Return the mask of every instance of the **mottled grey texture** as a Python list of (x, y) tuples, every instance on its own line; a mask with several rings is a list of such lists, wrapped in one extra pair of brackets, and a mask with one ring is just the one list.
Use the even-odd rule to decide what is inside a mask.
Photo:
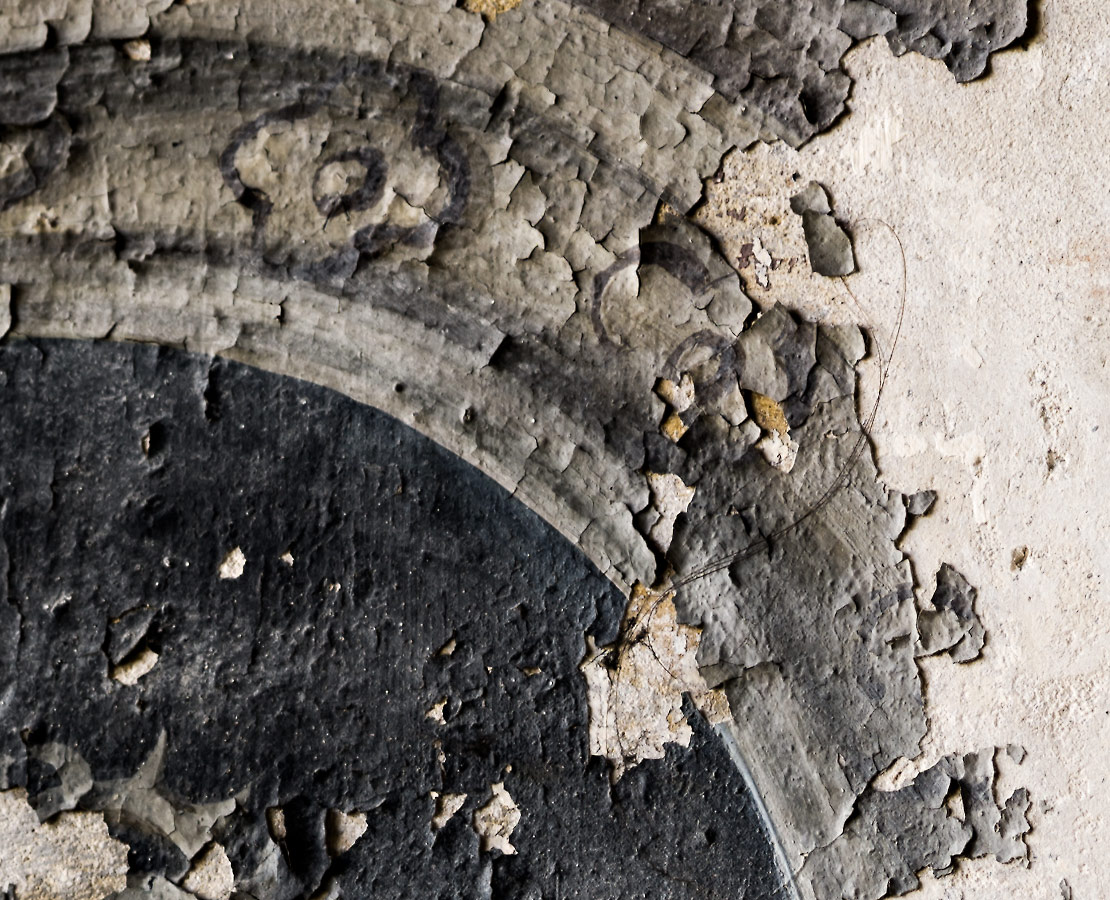
[(975, 608), (978, 591), (968, 583), (962, 575), (946, 563), (937, 573), (936, 589), (918, 618), (922, 652), (927, 655), (946, 651), (955, 662), (969, 662), (979, 657), (985, 642), (985, 628), (979, 619)]
[(816, 850), (806, 863), (812, 882), (825, 885), (825, 897), (873, 898), (910, 892), (921, 885), (917, 873), (927, 866), (939, 875), (951, 871), (960, 856), (971, 858), (994, 855), (1001, 863), (1026, 858), (1029, 852), (1022, 839), (1029, 829), (1030, 800), (1025, 789), (1018, 789), (999, 806), (994, 798), (993, 787), (996, 771), (993, 751), (948, 756), (915, 777), (911, 783), (896, 791), (869, 790), (861, 797), (836, 846)]
[(852, 83), (840, 64), (843, 55), (854, 41), (877, 35), (885, 36), (895, 54), (912, 50), (944, 61), (958, 81), (969, 81), (983, 74), (990, 54), (1011, 44), (1026, 32), (1027, 0), (818, 0), (699, 0), (679, 4), (657, 0), (576, 0), (612, 23), (655, 39), (712, 74), (714, 87), (727, 99), (755, 109), (772, 119), (780, 137), (797, 144), (831, 125), (842, 112)]

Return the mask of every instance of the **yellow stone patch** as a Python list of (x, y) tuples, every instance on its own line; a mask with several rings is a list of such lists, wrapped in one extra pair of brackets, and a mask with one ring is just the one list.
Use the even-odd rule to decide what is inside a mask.
[(780, 404), (768, 396), (754, 392), (749, 396), (753, 419), (760, 428), (767, 432), (774, 432), (785, 438), (789, 431), (789, 426), (784, 412)]
[(498, 14), (506, 12), (519, 6), (522, 0), (464, 0), (464, 7), (468, 12), (480, 14), (489, 21), (493, 21)]

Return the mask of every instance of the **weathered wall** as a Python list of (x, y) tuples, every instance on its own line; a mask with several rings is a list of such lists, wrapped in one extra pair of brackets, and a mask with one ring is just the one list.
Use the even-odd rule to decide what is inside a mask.
[[(880, 337), (889, 335), (901, 279), (884, 261), (889, 234), (872, 217), (893, 225), (906, 245), (908, 268), (906, 322), (873, 436), (882, 480), (907, 492), (929, 485), (939, 492), (935, 514), (918, 521), (902, 543), (923, 575), (948, 559), (977, 585), (988, 638), (982, 661), (966, 668), (923, 664), (930, 729), (915, 768), (963, 746), (1019, 744), (1027, 753), (1025, 763), (1005, 780), (1029, 786), (1033, 801), (1030, 867), (964, 866), (955, 878), (932, 882), (923, 897), (1097, 897), (1105, 894), (1106, 747), (1110, 690), (1104, 663), (1109, 641), (1103, 608), (1109, 561), (1100, 536), (1107, 525), (1103, 468), (1110, 406), (1107, 353), (1105, 222), (1110, 218), (1105, 153), (1110, 33), (1103, 4), (1050, 2), (1042, 3), (1037, 34), (1026, 49), (993, 57), (991, 78), (953, 90), (944, 68), (917, 58), (891, 59), (882, 44), (870, 43), (850, 52), (844, 64), (856, 83), (848, 115), (840, 125), (796, 153), (781, 146), (753, 148), (753, 155), (781, 181), (778, 190), (765, 192), (767, 209), (785, 207), (791, 173), (824, 180), (853, 229), (863, 274), (848, 281)], [(726, 168), (725, 178), (704, 214), (733, 261), (757, 235), (777, 260), (799, 255), (799, 241), (770, 226), (744, 186), (742, 170)], [(838, 286), (826, 291), (782, 265), (771, 277), (770, 295), (823, 319), (858, 319), (855, 303)], [(757, 214), (745, 226), (723, 212), (746, 205)], [(749, 265), (744, 284), (751, 294), (755, 265)], [(873, 395), (874, 367), (863, 385)]]
[[(806, 897), (877, 897), (916, 885), (916, 873), (948, 870), (958, 857), (996, 857), (981, 877), (1048, 883), (997, 861), (1022, 860), (1030, 785), (1034, 814), (1048, 820), (1047, 799), (1027, 777), (1033, 753), (1014, 778), (1008, 770), (1026, 745), (998, 720), (968, 722), (937, 685), (988, 692), (1017, 676), (992, 664), (999, 598), (1011, 578), (1037, 571), (1032, 541), (1001, 550), (987, 508), (990, 490), (1013, 495), (988, 465), (1004, 433), (984, 432), (988, 400), (971, 401), (961, 365), (988, 360), (967, 329), (993, 329), (993, 316), (966, 313), (968, 290), (986, 305), (994, 294), (982, 260), (1014, 277), (1013, 260), (997, 254), (1009, 182), (975, 159), (1021, 117), (994, 111), (995, 91), (1017, 99), (1042, 45), (994, 58), (998, 71), (981, 86), (954, 82), (981, 75), (989, 52), (1011, 44), (1026, 28), (1024, 3), (970, 9), (891, 3), (695, 6), (677, 19), (665, 9), (524, 4), (488, 21), (472, 11), (381, 2), (352, 18), (348, 10), (271, 3), (151, 7), (148, 40), (113, 45), (103, 39), (139, 37), (149, 28), (145, 14), (74, 5), (21, 12), (4, 64), (34, 89), (6, 93), (5, 280), (13, 335), (153, 341), (226, 356), (336, 388), (396, 415), (497, 479), (580, 547), (634, 601), (612, 640), (585, 656), (590, 715), (612, 723), (634, 746), (582, 734), (583, 747), (610, 758), (615, 772), (690, 743), (698, 714), (678, 699), (683, 690), (699, 702), (763, 804), (780, 858)], [(811, 178), (829, 187), (836, 217), (850, 225), (860, 274), (844, 283), (812, 274), (818, 230), (835, 245), (839, 233), (822, 208), (802, 216), (789, 204)], [(1081, 453), (1065, 433), (1069, 412), (1036, 366), (1051, 475)], [(936, 393), (937, 453), (968, 456), (966, 505), (954, 502), (962, 474), (925, 447), (934, 446), (906, 423), (926, 387)], [(944, 60), (896, 59), (876, 41), (840, 63), (854, 39), (883, 33), (894, 50), (913, 49)], [(667, 723), (659, 729), (621, 714), (621, 704), (642, 703)], [(860, 324), (873, 331), (862, 394), (856, 397), (855, 365), (865, 353)], [(628, 674), (635, 690), (605, 693), (603, 669)], [(920, 93), (949, 112), (941, 145), (935, 108)], [(977, 424), (972, 434), (953, 430), (957, 411)], [(876, 419), (877, 367), (889, 370)], [(951, 326), (939, 333), (930, 318), (951, 310)], [(1008, 154), (1036, 154), (1036, 144), (1012, 142)], [(54, 20), (52, 43), (64, 46), (34, 53)], [(878, 470), (863, 430), (875, 435)]]

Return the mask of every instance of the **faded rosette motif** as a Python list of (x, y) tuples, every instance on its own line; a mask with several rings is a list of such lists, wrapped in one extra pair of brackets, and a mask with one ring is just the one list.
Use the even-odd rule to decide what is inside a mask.
[(432, 76), (416, 71), (394, 71), (363, 64), (333, 84), (306, 89), (295, 102), (263, 113), (238, 129), (220, 157), (221, 173), (238, 201), (254, 212), (255, 242), (266, 262), (315, 276), (349, 275), (361, 259), (374, 259), (389, 254), (403, 259), (427, 257), (441, 228), (459, 223), (470, 195), (470, 165), (462, 144), (439, 119), (439, 88)]

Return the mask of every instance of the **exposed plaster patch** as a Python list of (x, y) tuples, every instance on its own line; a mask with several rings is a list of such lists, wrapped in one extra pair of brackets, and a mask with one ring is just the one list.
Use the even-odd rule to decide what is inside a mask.
[(435, 804), (435, 809), (431, 821), (432, 831), (437, 831), (443, 828), (447, 823), (463, 806), (468, 796), (464, 793), (447, 793), (441, 794), (433, 790), (430, 795)]
[(440, 724), (445, 724), (446, 720), (444, 714), (444, 710), (447, 703), (447, 698), (443, 698), (431, 706), (425, 713), (425, 718)]
[(672, 412), (667, 415), (661, 426), (661, 433), (676, 444), (685, 434), (689, 427), (682, 420), (681, 416), (676, 412)]
[(750, 394), (752, 418), (760, 428), (767, 432), (773, 432), (785, 437), (789, 432), (789, 425), (781, 405), (771, 398), (763, 394), (754, 391)]
[(798, 444), (790, 435), (788, 422), (785, 413), (780, 405), (770, 397), (756, 392), (750, 392), (752, 418), (764, 433), (755, 445), (763, 455), (769, 465), (787, 474), (791, 471), (797, 458)]
[(277, 843), (283, 842), (287, 836), (287, 831), (285, 820), (284, 810), (279, 807), (269, 807), (265, 813), (268, 831), (272, 840)]
[(700, 630), (678, 623), (672, 592), (665, 588), (649, 589), (635, 585), (615, 644), (591, 650), (581, 666), (588, 688), (590, 715), (590, 753), (610, 760), (614, 780), (645, 759), (662, 759), (668, 742), (688, 746), (692, 732), (682, 710), (683, 696), (688, 693), (712, 724), (729, 718), (728, 704), (722, 692), (709, 690), (699, 671), (696, 660)]
[(151, 59), (151, 48), (149, 40), (143, 39), (135, 39), (124, 43), (123, 48), (129, 59), (136, 62), (149, 62)]
[(182, 887), (202, 900), (228, 900), (235, 886), (232, 865), (223, 847), (218, 843), (214, 842), (201, 852), (194, 860), (182, 883)]
[(49, 822), (40, 823), (28, 803), (25, 789), (0, 791), (0, 884), (20, 900), (101, 900), (105, 895), (126, 888), (127, 846), (112, 839), (102, 816), (94, 812), (63, 812)]
[(325, 818), (326, 839), (328, 852), (333, 857), (341, 855), (349, 851), (368, 829), (367, 815), (362, 811), (346, 812), (336, 809), (329, 809)]
[(159, 655), (147, 647), (143, 647), (135, 654), (126, 659), (118, 665), (112, 667), (109, 677), (126, 686), (134, 686), (138, 680), (151, 671), (157, 663)]
[(245, 570), (246, 562), (246, 558), (242, 551), (239, 547), (235, 547), (227, 553), (218, 566), (218, 578), (226, 580), (232, 580), (240, 578)]
[(757, 441), (756, 445), (769, 465), (785, 474), (789, 473), (793, 468), (797, 458), (798, 444), (788, 435), (784, 436), (780, 433), (776, 431), (764, 435)]
[(500, 14), (516, 8), (521, 4), (522, 0), (464, 0), (463, 6), (468, 12), (480, 14), (487, 20), (492, 22)]
[(473, 828), (480, 838), (481, 848), (485, 853), (495, 849), (506, 855), (516, 854), (517, 850), (509, 841), (521, 818), (520, 810), (504, 787), (502, 781), (491, 785), (492, 796), (485, 804), (475, 810), (472, 822)]

